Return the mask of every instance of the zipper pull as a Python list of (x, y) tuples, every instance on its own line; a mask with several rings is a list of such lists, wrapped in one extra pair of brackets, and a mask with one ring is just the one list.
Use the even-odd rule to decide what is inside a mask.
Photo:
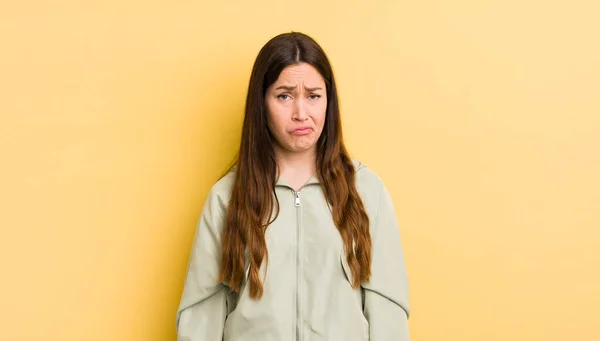
[(295, 200), (295, 205), (296, 207), (300, 207), (300, 201), (299, 192), (295, 192), (296, 195)]

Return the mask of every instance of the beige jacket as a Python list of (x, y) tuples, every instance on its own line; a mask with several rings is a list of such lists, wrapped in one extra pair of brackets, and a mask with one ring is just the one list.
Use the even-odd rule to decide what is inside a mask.
[(280, 178), (275, 186), (280, 205), (280, 216), (266, 229), (266, 241), (269, 254), (269, 263), (263, 262), (260, 278), (265, 278), (263, 297), (259, 300), (250, 300), (245, 284), (239, 295), (229, 290), (227, 283), (218, 283), (223, 222), (235, 175), (231, 172), (215, 184), (210, 191), (197, 226), (189, 261), (182, 298), (176, 316), (178, 341), (408, 341), (408, 284), (398, 225), (390, 195), (379, 177), (354, 159), (357, 187), (371, 222), (370, 231), (373, 243), (372, 254), (372, 279), (356, 291), (351, 287), (352, 275), (347, 263), (342, 239), (334, 223), (318, 179), (314, 176), (297, 193)]

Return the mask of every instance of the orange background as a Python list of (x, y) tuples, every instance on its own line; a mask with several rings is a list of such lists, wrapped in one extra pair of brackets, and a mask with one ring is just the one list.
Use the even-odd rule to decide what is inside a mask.
[(0, 340), (175, 341), (174, 323), (194, 228), (207, 191), (233, 158), (238, 143), (246, 88), (253, 60), (263, 43), (278, 33), (295, 30), (314, 35), (330, 56), (339, 82), (346, 140), (352, 154), (381, 175), (393, 195), (402, 231), (411, 288), (412, 316), (410, 322), (412, 340), (513, 341), (600, 340), (600, 43), (600, 4), (596, 1), (429, 1), (307, 1), (290, 3), (271, 1), (58, 1), (25, 0), (0, 4), (0, 199)]

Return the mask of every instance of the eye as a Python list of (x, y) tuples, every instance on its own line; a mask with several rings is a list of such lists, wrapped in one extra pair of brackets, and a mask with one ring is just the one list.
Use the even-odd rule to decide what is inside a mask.
[(313, 94), (309, 95), (309, 97), (311, 100), (315, 100), (321, 97), (321, 95), (316, 94)]
[(283, 100), (287, 100), (291, 98), (292, 97), (287, 94), (281, 94), (276, 97)]

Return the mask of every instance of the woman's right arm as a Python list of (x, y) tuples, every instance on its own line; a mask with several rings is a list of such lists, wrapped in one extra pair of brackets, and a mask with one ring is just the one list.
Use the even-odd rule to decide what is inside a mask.
[(224, 324), (227, 316), (227, 300), (228, 287), (218, 282), (221, 254), (221, 239), (226, 208), (224, 202), (215, 191), (213, 187), (209, 193), (196, 229), (185, 278), (184, 289), (176, 317), (177, 341), (222, 341)]

